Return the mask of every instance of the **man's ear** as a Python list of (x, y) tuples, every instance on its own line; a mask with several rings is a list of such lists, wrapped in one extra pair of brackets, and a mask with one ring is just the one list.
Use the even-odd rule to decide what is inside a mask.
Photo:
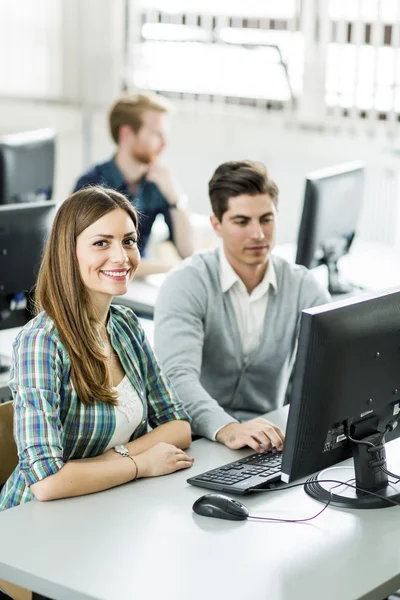
[(127, 124), (125, 124), (120, 127), (118, 137), (119, 139), (119, 143), (123, 142), (131, 138), (134, 132), (131, 126)]
[(214, 215), (211, 215), (210, 217), (210, 221), (212, 226), (218, 237), (221, 237), (221, 223), (219, 219)]

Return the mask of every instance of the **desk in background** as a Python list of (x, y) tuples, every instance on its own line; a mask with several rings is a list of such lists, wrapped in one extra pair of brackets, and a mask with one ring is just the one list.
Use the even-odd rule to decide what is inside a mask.
[(113, 302), (132, 308), (137, 315), (145, 318), (152, 319), (154, 314), (154, 309), (158, 292), (165, 279), (166, 274), (158, 274), (156, 275), (152, 275), (142, 279), (135, 279), (130, 283), (127, 294), (115, 297)]
[[(356, 239), (353, 244), (350, 253), (344, 256), (339, 262), (340, 276), (345, 280), (368, 291), (377, 291), (400, 286), (400, 250), (374, 242), (364, 242)], [(296, 255), (296, 244), (283, 244), (276, 246), (274, 253), (284, 258), (290, 262), (294, 263)], [(319, 282), (327, 288), (328, 282), (328, 272), (326, 266), (321, 266), (311, 270)], [(338, 299), (345, 296), (337, 296)]]
[[(217, 443), (202, 439), (193, 443), (189, 452), (195, 459), (192, 469), (157, 478), (144, 479), (93, 495), (45, 503), (34, 502), (0, 513), (0, 552), (0, 578), (33, 590), (57, 600), (133, 600), (139, 598), (150, 600), (197, 600), (227, 598), (231, 600), (321, 600), (355, 600), (381, 600), (400, 587), (400, 507), (377, 510), (340, 510), (330, 507), (317, 519), (307, 524), (223, 521), (199, 516), (192, 512), (192, 503), (206, 491), (186, 484), (187, 477), (228, 462), (247, 451), (233, 451)], [(312, 499), (301, 488), (240, 497), (253, 514), (286, 518), (304, 518), (316, 514), (323, 506)], [(387, 444), (389, 468), (400, 471), (399, 440)], [(287, 412), (286, 407), (268, 416), (284, 429)]]
[[(12, 346), (14, 339), (20, 330), (19, 326), (14, 328), (8, 329), (0, 331), (0, 353), (2, 357), (2, 361), (4, 360), (8, 362), (10, 361), (12, 350)], [(11, 400), (11, 393), (8, 387), (9, 372), (0, 373), (0, 403), (6, 401)]]

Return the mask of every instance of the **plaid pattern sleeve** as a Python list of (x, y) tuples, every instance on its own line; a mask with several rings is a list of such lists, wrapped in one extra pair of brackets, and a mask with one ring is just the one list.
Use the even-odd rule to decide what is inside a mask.
[(17, 444), (20, 470), (29, 486), (55, 473), (64, 465), (61, 439), (62, 429), (60, 418), (60, 394), (61, 382), (59, 376), (59, 359), (56, 340), (49, 330), (43, 328), (27, 329), (22, 330), (14, 345), (10, 386), (14, 400), (14, 436)]
[(142, 331), (143, 340), (142, 346), (147, 362), (147, 379), (146, 384), (149, 413), (149, 423), (153, 428), (164, 423), (174, 420), (186, 420), (190, 422), (191, 420), (183, 405), (180, 401), (167, 376), (163, 373), (143, 330)]

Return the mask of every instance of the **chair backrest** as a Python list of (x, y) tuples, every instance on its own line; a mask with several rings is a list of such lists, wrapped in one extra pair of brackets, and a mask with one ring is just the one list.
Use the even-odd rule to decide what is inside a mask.
[(0, 487), (5, 483), (17, 465), (18, 461), (17, 447), (16, 446), (13, 435), (13, 409), (12, 402), (7, 402), (0, 405)]

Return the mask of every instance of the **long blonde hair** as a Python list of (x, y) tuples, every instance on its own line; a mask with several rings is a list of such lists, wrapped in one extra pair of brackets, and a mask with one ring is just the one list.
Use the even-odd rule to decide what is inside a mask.
[(38, 311), (43, 310), (54, 320), (62, 342), (66, 348), (71, 363), (71, 378), (78, 396), (84, 404), (91, 405), (96, 401), (116, 404), (116, 394), (112, 390), (112, 383), (106, 355), (96, 329), (99, 324), (90, 301), (88, 292), (81, 279), (76, 254), (76, 241), (80, 233), (107, 213), (119, 208), (127, 212), (137, 229), (138, 223), (137, 213), (125, 196), (113, 190), (100, 187), (91, 187), (77, 191), (62, 203), (56, 214), (42, 260), (35, 291), (35, 304)]

